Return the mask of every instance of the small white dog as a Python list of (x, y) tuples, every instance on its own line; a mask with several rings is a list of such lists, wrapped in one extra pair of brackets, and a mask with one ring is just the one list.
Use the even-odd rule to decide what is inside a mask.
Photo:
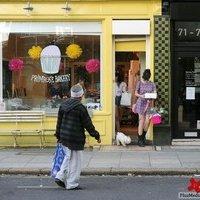
[(125, 135), (125, 134), (121, 132), (117, 132), (116, 139), (117, 146), (118, 145), (123, 144), (121, 145), (126, 146), (126, 144), (130, 144), (131, 142), (131, 138), (130, 137)]

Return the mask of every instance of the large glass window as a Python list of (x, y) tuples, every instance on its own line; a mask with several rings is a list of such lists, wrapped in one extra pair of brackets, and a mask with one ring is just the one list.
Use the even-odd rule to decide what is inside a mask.
[(96, 109), (100, 109), (100, 70), (100, 28), (94, 23), (83, 23), (69, 24), (55, 25), (56, 23), (51, 27), (51, 23), (31, 23), (31, 27), (29, 23), (12, 23), (8, 32), (2, 34), (2, 57), (1, 62), (3, 87), (1, 92), (6, 106), (6, 110), (36, 110), (40, 109), (50, 112), (57, 111), (59, 106), (65, 99), (70, 97), (70, 87), (75, 84), (81, 84), (83, 87), (85, 92), (83, 100), (82, 100), (85, 105), (89, 105)]

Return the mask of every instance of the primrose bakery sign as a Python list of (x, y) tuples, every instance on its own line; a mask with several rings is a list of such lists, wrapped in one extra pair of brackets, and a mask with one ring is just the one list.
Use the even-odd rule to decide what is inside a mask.
[(54, 83), (65, 82), (69, 82), (70, 80), (70, 74), (62, 75), (49, 75), (51, 76), (46, 75), (42, 75), (36, 74), (38, 75), (32, 75), (31, 80), (32, 82), (39, 83)]

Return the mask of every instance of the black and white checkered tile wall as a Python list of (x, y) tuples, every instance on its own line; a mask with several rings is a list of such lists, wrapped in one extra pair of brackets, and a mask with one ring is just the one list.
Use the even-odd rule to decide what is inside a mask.
[(154, 28), (155, 32), (154, 51), (155, 49), (154, 56), (154, 67), (155, 65), (154, 80), (155, 82), (157, 87), (158, 97), (155, 103), (155, 105), (159, 108), (164, 108), (168, 113), (168, 114), (165, 118), (165, 123), (169, 123), (169, 98), (170, 88), (169, 83), (170, 85), (169, 76), (170, 56), (170, 21), (168, 17), (164, 16), (155, 16), (154, 19)]

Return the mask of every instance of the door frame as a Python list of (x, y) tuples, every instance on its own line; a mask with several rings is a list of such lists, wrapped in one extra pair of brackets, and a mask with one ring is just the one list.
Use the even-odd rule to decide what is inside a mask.
[[(115, 61), (116, 45), (116, 35), (113, 35), (112, 40), (113, 43), (112, 47), (113, 52), (112, 53), (112, 58), (113, 64), (112, 69), (113, 75), (112, 73), (113, 83), (112, 103), (113, 106), (112, 106), (113, 126), (112, 125), (113, 129), (112, 138), (115, 139), (115, 97), (114, 99), (115, 93), (115, 69), (116, 65)], [(146, 68), (150, 68), (151, 70), (151, 65), (153, 57), (153, 55), (151, 53), (151, 39), (150, 35), (135, 35), (137, 37), (138, 36), (144, 36), (145, 38), (145, 52)], [(147, 135), (148, 138), (151, 138), (151, 136)], [(130, 35), (130, 36), (134, 36), (134, 35)], [(128, 35), (126, 38), (128, 39)], [(150, 134), (152, 135), (152, 131)], [(117, 36), (119, 36), (118, 34)]]

